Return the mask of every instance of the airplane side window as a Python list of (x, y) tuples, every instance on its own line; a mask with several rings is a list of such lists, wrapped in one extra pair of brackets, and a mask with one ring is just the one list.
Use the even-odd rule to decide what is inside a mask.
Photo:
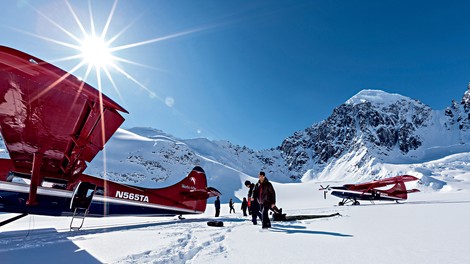
[(11, 182), (16, 183), (25, 184), (29, 185), (30, 184), (30, 180), (29, 179), (25, 179), (20, 177), (18, 177), (15, 176), (11, 178)]
[(12, 182), (14, 177), (14, 173), (10, 171), (7, 177), (7, 181), (10, 182)]
[(97, 195), (104, 195), (104, 188), (102, 187), (97, 187), (97, 188), (94, 194)]
[(65, 191), (66, 187), (66, 184), (52, 184), (52, 188), (57, 189), (64, 189)]

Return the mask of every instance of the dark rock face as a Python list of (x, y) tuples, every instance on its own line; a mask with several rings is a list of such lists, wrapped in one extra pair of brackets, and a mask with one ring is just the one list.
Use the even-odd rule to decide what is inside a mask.
[(469, 130), (470, 126), (470, 82), (465, 93), (459, 105), (454, 99), (451, 105), (444, 110), (444, 114), (449, 118), (445, 125), (448, 130), (452, 129), (455, 125), (459, 129), (465, 131)]
[[(346, 152), (355, 150), (364, 145), (369, 149), (375, 149), (386, 155), (392, 149), (397, 148), (404, 154), (417, 149), (423, 144), (418, 132), (422, 128), (428, 126), (431, 121), (432, 109), (418, 101), (403, 97), (401, 100), (391, 101), (384, 103), (372, 102), (365, 100), (355, 103), (347, 102), (334, 109), (332, 114), (329, 118), (302, 131), (296, 132), (293, 136), (286, 138), (280, 147), (283, 156), (291, 171), (304, 172), (308, 169), (305, 164), (326, 164), (333, 158), (337, 158)], [(467, 101), (470, 112), (470, 94)], [(454, 114), (450, 109), (448, 115)]]

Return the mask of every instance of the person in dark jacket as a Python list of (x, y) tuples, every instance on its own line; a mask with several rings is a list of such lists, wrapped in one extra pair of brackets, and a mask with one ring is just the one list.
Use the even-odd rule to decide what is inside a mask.
[(259, 182), (257, 183), (258, 195), (258, 201), (260, 205), (262, 214), (262, 228), (270, 228), (271, 224), (268, 213), (270, 209), (275, 210), (277, 209), (276, 205), (276, 196), (275, 191), (272, 185), (266, 177), (265, 172), (261, 171), (259, 174)]
[(247, 180), (246, 182), (245, 180), (245, 186), (249, 189), (247, 197), (249, 202), (249, 209), (251, 212), (252, 219), (252, 223), (257, 226), (257, 218), (259, 217), (260, 221), (262, 219), (262, 215), (261, 214), (257, 196), (258, 192), (255, 188), (255, 184)]
[(241, 209), (243, 213), (243, 216), (247, 216), (247, 212), (248, 204), (246, 197), (243, 197), (243, 200), (241, 205)]
[(232, 211), (233, 209), (233, 213), (235, 213), (234, 204), (232, 200), (233, 199), (230, 199), (229, 204), (230, 211), (229, 212), (231, 215)]
[(215, 217), (219, 217), (220, 213), (220, 200), (218, 195), (214, 203), (215, 207)]

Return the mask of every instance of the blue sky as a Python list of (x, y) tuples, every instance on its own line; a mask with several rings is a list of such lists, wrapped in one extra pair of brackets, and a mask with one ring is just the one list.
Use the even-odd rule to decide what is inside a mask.
[[(435, 109), (445, 109), (453, 99), (460, 100), (470, 80), (470, 2), (462, 1), (308, 1), (243, 0), (239, 1), (138, 1), (89, 1), (69, 1), (73, 14), (65, 1), (52, 0), (24, 1), (3, 1), (0, 13), (0, 44), (18, 49), (52, 63), (67, 71), (72, 70), (80, 61), (65, 58), (81, 53), (63, 43), (77, 44), (72, 35), (82, 40), (83, 36), (74, 14), (89, 34), (92, 30), (90, 16), (98, 35), (105, 28), (108, 17), (113, 14), (104, 39), (116, 38), (108, 47), (124, 47), (129, 44), (136, 44), (127, 48), (114, 51), (112, 55), (126, 60), (114, 61), (118, 68), (108, 66), (115, 87), (102, 72), (101, 85), (103, 92), (128, 110), (123, 128), (138, 126), (157, 128), (180, 138), (206, 137), (210, 139), (223, 140), (257, 149), (276, 147), (288, 136), (328, 117), (333, 109), (363, 89), (378, 89), (407, 96), (419, 100)], [(98, 88), (99, 80), (92, 74), (87, 77), (87, 82)], [(86, 75), (86, 66), (73, 73), (82, 77)]]

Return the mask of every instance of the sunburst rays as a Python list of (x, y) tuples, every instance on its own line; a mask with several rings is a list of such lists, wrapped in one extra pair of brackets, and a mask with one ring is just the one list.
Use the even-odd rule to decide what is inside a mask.
[[(65, 0), (67, 9), (78, 28), (80, 32), (73, 32), (33, 6), (29, 5), (34, 11), (63, 33), (67, 35), (68, 40), (57, 39), (19, 30), (18, 31), (70, 49), (77, 54), (55, 59), (54, 61), (77, 61), (77, 64), (68, 72), (73, 75), (79, 70), (85, 68), (85, 76), (80, 76), (85, 83), (94, 74), (98, 83), (97, 85), (100, 93), (104, 75), (107, 78), (122, 101), (124, 101), (113, 77), (111, 70), (121, 74), (138, 86), (146, 91), (150, 97), (159, 99), (163, 104), (165, 99), (160, 97), (124, 68), (121, 64), (125, 64), (148, 68), (153, 68), (150, 66), (141, 64), (128, 58), (117, 56), (116, 52), (134, 48), (183, 36), (205, 30), (209, 27), (204, 27), (192, 29), (155, 38), (129, 43), (122, 45), (112, 45), (119, 39), (131, 28), (139, 17), (134, 18), (134, 20), (121, 29), (115, 29), (118, 33), (114, 35), (110, 35), (110, 30), (112, 27), (112, 22), (118, 7), (118, 0), (114, 1), (107, 15), (105, 24), (102, 29), (98, 29), (96, 23), (95, 14), (90, 0), (88, 2), (88, 17), (84, 20), (80, 18), (74, 7), (68, 0)], [(85, 25), (87, 20), (89, 20), (89, 29)]]

